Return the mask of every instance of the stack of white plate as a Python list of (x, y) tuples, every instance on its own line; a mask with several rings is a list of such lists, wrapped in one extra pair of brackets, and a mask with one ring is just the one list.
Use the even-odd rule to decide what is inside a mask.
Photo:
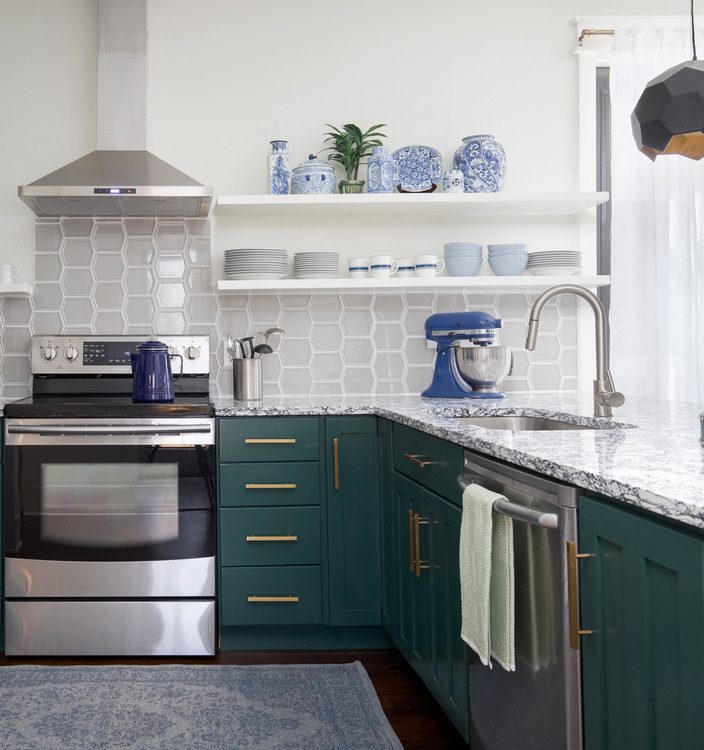
[(225, 276), (229, 279), (249, 280), (254, 279), (284, 279), (287, 275), (287, 265), (288, 255), (286, 250), (276, 249), (249, 249), (240, 248), (225, 250)]
[(302, 278), (306, 279), (321, 278), (333, 278), (339, 276), (340, 256), (338, 252), (300, 252), (294, 254), (294, 278)]
[(542, 251), (529, 253), (526, 269), (528, 273), (538, 276), (545, 275), (571, 275), (580, 273), (581, 269), (581, 260), (582, 254), (578, 251)]

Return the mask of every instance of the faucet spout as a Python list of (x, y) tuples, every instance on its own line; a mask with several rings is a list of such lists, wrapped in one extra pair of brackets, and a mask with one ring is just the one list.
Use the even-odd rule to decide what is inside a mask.
[(596, 379), (594, 383), (594, 407), (596, 416), (612, 416), (612, 407), (622, 406), (625, 401), (624, 395), (616, 391), (609, 367), (609, 325), (607, 316), (601, 301), (589, 290), (578, 285), (565, 284), (550, 288), (537, 298), (530, 312), (525, 348), (530, 351), (535, 350), (541, 313), (547, 302), (555, 296), (566, 293), (571, 293), (585, 300), (591, 307), (595, 317), (596, 349)]

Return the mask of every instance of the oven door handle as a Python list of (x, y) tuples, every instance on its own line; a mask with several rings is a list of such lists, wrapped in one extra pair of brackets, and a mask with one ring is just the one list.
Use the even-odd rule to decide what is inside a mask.
[(104, 436), (111, 435), (177, 435), (209, 432), (210, 426), (205, 424), (197, 425), (161, 426), (127, 426), (123, 425), (69, 426), (50, 425), (24, 426), (8, 425), (7, 430), (10, 434), (48, 435)]

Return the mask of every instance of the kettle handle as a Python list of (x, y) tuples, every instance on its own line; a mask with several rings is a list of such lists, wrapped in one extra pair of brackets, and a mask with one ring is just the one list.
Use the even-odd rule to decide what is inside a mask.
[(178, 358), (181, 362), (181, 366), (179, 374), (177, 376), (173, 376), (173, 380), (176, 380), (183, 376), (183, 358), (181, 355), (177, 354), (169, 354), (170, 359), (174, 357)]

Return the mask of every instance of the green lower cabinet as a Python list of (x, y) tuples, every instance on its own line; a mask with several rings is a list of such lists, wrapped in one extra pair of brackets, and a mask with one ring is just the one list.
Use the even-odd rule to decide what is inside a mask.
[(381, 624), (380, 516), (379, 497), (377, 421), (374, 416), (352, 416), (348, 417), (327, 417), (326, 422), (326, 463), (328, 563), (330, 626), (372, 626)]
[(701, 716), (701, 688), (704, 671), (704, 537), (680, 530), (598, 500), (584, 497), (580, 501), (580, 553), (593, 555), (580, 560), (581, 629), (597, 631), (581, 637), (585, 750), (701, 750), (704, 746), (704, 723)]
[(459, 572), (459, 536), (461, 520), (461, 509), (400, 474), (395, 472), (393, 497), (396, 537), (399, 542), (396, 564), (398, 593), (398, 613), (395, 631), (397, 647), (414, 668), (463, 737), (467, 741), (469, 723), (467, 649), (461, 638), (461, 610)]
[(392, 640), (396, 641), (397, 606), (397, 590), (396, 581), (397, 577), (394, 564), (398, 542), (395, 524), (393, 489), (393, 440), (392, 425), (388, 420), (378, 419), (380, 485), (382, 581), (382, 626)]

